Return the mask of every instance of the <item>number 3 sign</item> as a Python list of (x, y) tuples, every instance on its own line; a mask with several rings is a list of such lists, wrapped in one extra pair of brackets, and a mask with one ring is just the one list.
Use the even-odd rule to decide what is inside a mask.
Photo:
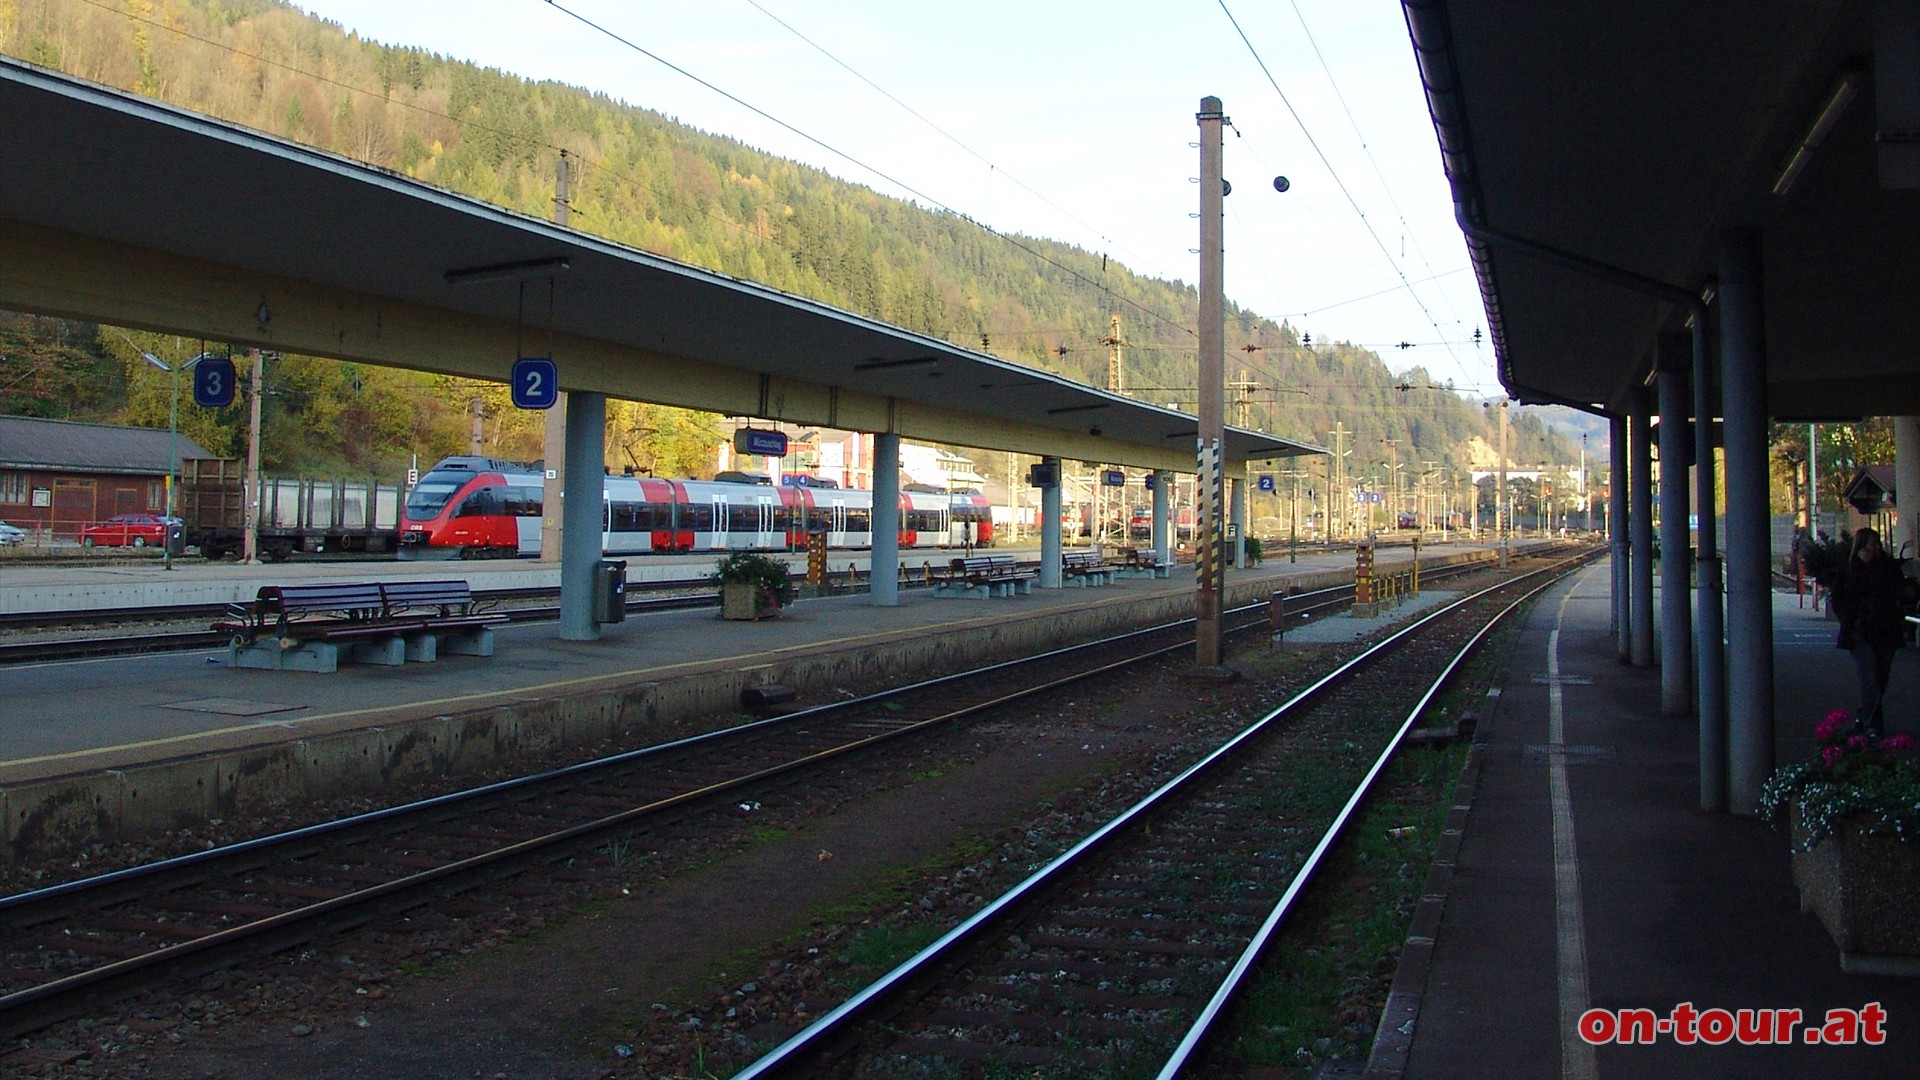
[(513, 365), (511, 377), (511, 392), (513, 404), (522, 409), (543, 410), (555, 407), (558, 398), (557, 367), (551, 358), (521, 358)]

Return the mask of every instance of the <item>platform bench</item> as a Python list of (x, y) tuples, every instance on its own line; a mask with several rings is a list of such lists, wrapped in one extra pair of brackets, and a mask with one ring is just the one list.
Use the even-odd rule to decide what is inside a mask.
[(505, 616), (481, 614), (465, 580), (263, 586), (251, 604), (229, 604), (227, 618), (213, 623), (213, 630), (230, 634), (229, 661), (230, 667), (334, 672), (341, 660), (395, 666), (411, 662), (436, 662), (440, 654), (493, 656), (493, 627), (506, 621)]
[(1098, 551), (1069, 551), (1062, 554), (1062, 585), (1066, 587), (1094, 587), (1106, 585), (1112, 580), (1114, 569)]
[(1155, 549), (1124, 547), (1118, 550), (1118, 568), (1115, 576), (1134, 577), (1169, 578), (1176, 565), (1172, 560), (1161, 561)]
[(1012, 555), (991, 555), (951, 559), (948, 571), (934, 587), (934, 596), (948, 598), (986, 598), (1030, 593), (1036, 576), (1034, 571), (1020, 569)]

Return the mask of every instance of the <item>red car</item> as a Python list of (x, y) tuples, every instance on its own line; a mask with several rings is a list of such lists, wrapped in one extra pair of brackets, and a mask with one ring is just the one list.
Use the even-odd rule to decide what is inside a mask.
[(104, 522), (87, 527), (81, 531), (79, 538), (82, 545), (89, 548), (97, 546), (132, 546), (136, 548), (163, 544), (167, 529), (167, 520), (162, 514), (117, 514)]

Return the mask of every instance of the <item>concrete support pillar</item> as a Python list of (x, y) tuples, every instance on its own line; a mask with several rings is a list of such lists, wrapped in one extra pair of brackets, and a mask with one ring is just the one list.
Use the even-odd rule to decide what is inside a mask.
[(1173, 474), (1166, 471), (1158, 471), (1153, 474), (1151, 541), (1157, 561), (1163, 563), (1169, 562), (1172, 554), (1171, 489), (1174, 482)]
[(1699, 520), (1696, 547), (1696, 705), (1699, 728), (1701, 809), (1708, 812), (1725, 812), (1727, 805), (1727, 729), (1722, 570), (1718, 552), (1715, 439), (1712, 419), (1716, 414), (1713, 388), (1717, 364), (1709, 346), (1706, 325), (1695, 325), (1692, 336), (1695, 431), (1695, 504)]
[(1232, 565), (1237, 569), (1245, 569), (1247, 565), (1246, 553), (1247, 517), (1247, 496), (1248, 484), (1243, 471), (1242, 476), (1231, 481), (1230, 522), (1233, 527), (1234, 537), (1232, 544)]
[(1631, 664), (1637, 667), (1651, 667), (1654, 662), (1654, 641), (1652, 489), (1652, 448), (1649, 395), (1643, 388), (1634, 392), (1629, 421), (1630, 430), (1629, 449), (1629, 526), (1632, 560), (1630, 627)]
[(1629, 540), (1628, 488), (1630, 472), (1628, 467), (1629, 425), (1627, 416), (1615, 415), (1609, 417), (1609, 483), (1607, 519), (1612, 583), (1612, 628), (1616, 641), (1617, 659), (1623, 664), (1631, 661), (1631, 551)]
[[(1893, 418), (1896, 447), (1895, 486), (1896, 505), (1899, 511), (1897, 527), (1890, 550), (1899, 557), (1920, 557), (1920, 417), (1901, 416)], [(1900, 501), (1900, 492), (1906, 493), (1904, 502)]]
[(1768, 437), (1762, 267), (1759, 238), (1749, 233), (1730, 238), (1721, 254), (1720, 302), (1722, 326), (1721, 370), (1725, 439), (1727, 520), (1726, 549), (1728, 660), (1729, 810), (1750, 816), (1757, 811), (1760, 792), (1774, 765), (1773, 669)]
[(1060, 459), (1056, 457), (1043, 457), (1042, 465), (1050, 468), (1055, 481), (1042, 489), (1041, 522), (1041, 562), (1037, 584), (1041, 588), (1056, 589), (1062, 587), (1062, 502), (1060, 478)]
[(870, 554), (870, 605), (890, 607), (898, 605), (899, 539), (900, 524), (899, 471), (900, 436), (894, 433), (878, 433), (874, 437), (872, 539)]
[(1692, 707), (1691, 618), (1689, 608), (1692, 566), (1688, 517), (1689, 506), (1687, 417), (1689, 413), (1685, 370), (1680, 366), (1684, 345), (1663, 341), (1657, 383), (1659, 415), (1660, 531), (1660, 622), (1661, 712), (1668, 716), (1688, 715)]
[(566, 418), (562, 505), (560, 635), (563, 641), (597, 641), (601, 629), (592, 609), (593, 571), (603, 552), (604, 518), (604, 456), (606, 400), (604, 393), (571, 393)]

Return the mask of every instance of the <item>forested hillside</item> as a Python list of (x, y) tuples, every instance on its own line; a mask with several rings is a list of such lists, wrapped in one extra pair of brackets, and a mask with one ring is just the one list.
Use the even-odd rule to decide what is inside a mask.
[[(929, 211), (587, 90), (524, 79), (421, 51), (365, 42), (278, 0), (0, 0), (0, 52), (336, 152), (529, 214), (549, 215), (560, 152), (573, 162), (572, 227), (1104, 386), (1111, 315), (1121, 316), (1126, 388), (1143, 399), (1194, 407), (1196, 291), (1186, 283), (1142, 277), (1100, 254), (1035, 237), (1001, 237), (956, 214)], [(1230, 417), (1293, 438), (1329, 445), (1336, 422), (1352, 433), (1350, 467), (1385, 458), (1466, 467), (1494, 441), (1489, 417), (1420, 368), (1393, 374), (1374, 353), (1337, 343), (1302, 344), (1291, 328), (1229, 305), (1229, 379), (1255, 384), (1228, 399)], [(265, 454), (271, 467), (299, 471), (381, 467), (465, 448), (470, 401), (483, 399), (489, 452), (537, 457), (535, 422), (505, 406), (502, 389), (409, 372), (283, 356), (269, 363)], [(170, 362), (195, 355), (202, 344), (9, 314), (0, 318), (0, 412), (165, 424), (168, 376), (139, 359), (143, 349)], [(717, 425), (711, 417), (624, 402), (609, 411), (611, 460), (672, 473), (699, 472)], [(238, 408), (226, 415), (183, 412), (183, 427), (215, 451), (237, 451), (244, 421)], [(1567, 462), (1577, 451), (1522, 416), (1510, 442), (1514, 460)]]

